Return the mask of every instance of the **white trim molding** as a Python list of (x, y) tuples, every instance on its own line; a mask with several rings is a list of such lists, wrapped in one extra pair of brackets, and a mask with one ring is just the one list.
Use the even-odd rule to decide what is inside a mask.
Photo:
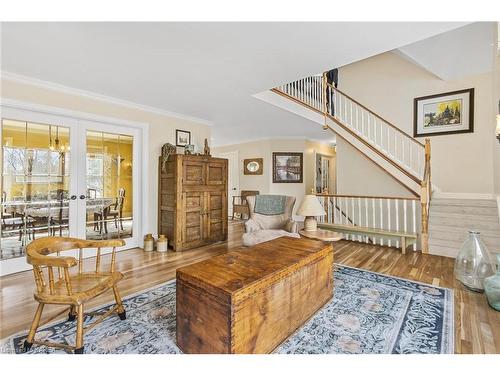
[(134, 109), (142, 111), (193, 122), (208, 126), (213, 126), (213, 122), (208, 120), (163, 109), (109, 96), (85, 90), (75, 88), (59, 84), (6, 71), (0, 71), (0, 78), (6, 80), (16, 82), (41, 88), (60, 92), (71, 95), (83, 97), (120, 106)]

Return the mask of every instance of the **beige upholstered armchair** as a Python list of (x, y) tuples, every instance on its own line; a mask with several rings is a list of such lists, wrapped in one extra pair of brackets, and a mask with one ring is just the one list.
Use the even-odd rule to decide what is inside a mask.
[(295, 197), (275, 195), (259, 195), (257, 196), (248, 196), (247, 199), (249, 209), (250, 217), (245, 223), (245, 233), (243, 236), (243, 246), (250, 246), (284, 236), (299, 237), (298, 232), (297, 224), (292, 218), (292, 213), (295, 202)]

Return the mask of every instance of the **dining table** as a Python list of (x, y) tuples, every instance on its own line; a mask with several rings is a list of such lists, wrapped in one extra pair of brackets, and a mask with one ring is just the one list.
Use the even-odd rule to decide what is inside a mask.
[[(61, 200), (41, 200), (26, 202), (28, 201), (8, 201), (3, 203), (4, 212), (11, 214), (16, 217), (24, 216), (24, 217), (33, 219), (36, 221), (48, 222), (50, 218), (58, 218), (62, 208), (62, 218), (67, 219), (69, 218), (69, 199), (62, 200), (63, 207), (61, 207)], [(86, 210), (87, 214), (100, 213), (104, 226), (106, 233), (107, 229), (106, 220), (109, 209), (115, 202), (117, 198), (105, 197), (99, 198), (86, 198)], [(26, 233), (22, 233), (21, 243), (25, 243), (24, 237)]]

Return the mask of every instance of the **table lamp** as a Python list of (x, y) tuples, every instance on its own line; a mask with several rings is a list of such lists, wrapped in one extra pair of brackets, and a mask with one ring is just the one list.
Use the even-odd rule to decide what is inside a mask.
[(304, 227), (304, 231), (317, 231), (317, 223), (316, 216), (322, 216), (326, 214), (324, 209), (315, 195), (305, 195), (305, 196), (298, 209), (296, 214), (301, 216), (305, 216)]

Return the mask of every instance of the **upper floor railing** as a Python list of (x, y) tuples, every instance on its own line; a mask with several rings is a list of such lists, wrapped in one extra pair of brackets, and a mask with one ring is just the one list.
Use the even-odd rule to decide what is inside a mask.
[(322, 76), (313, 76), (277, 87), (276, 89), (325, 114), (347, 127), (349, 131), (353, 133), (378, 151), (383, 156), (400, 166), (403, 170), (420, 180), (424, 178), (425, 146), (391, 123), (353, 98), (327, 82)]

